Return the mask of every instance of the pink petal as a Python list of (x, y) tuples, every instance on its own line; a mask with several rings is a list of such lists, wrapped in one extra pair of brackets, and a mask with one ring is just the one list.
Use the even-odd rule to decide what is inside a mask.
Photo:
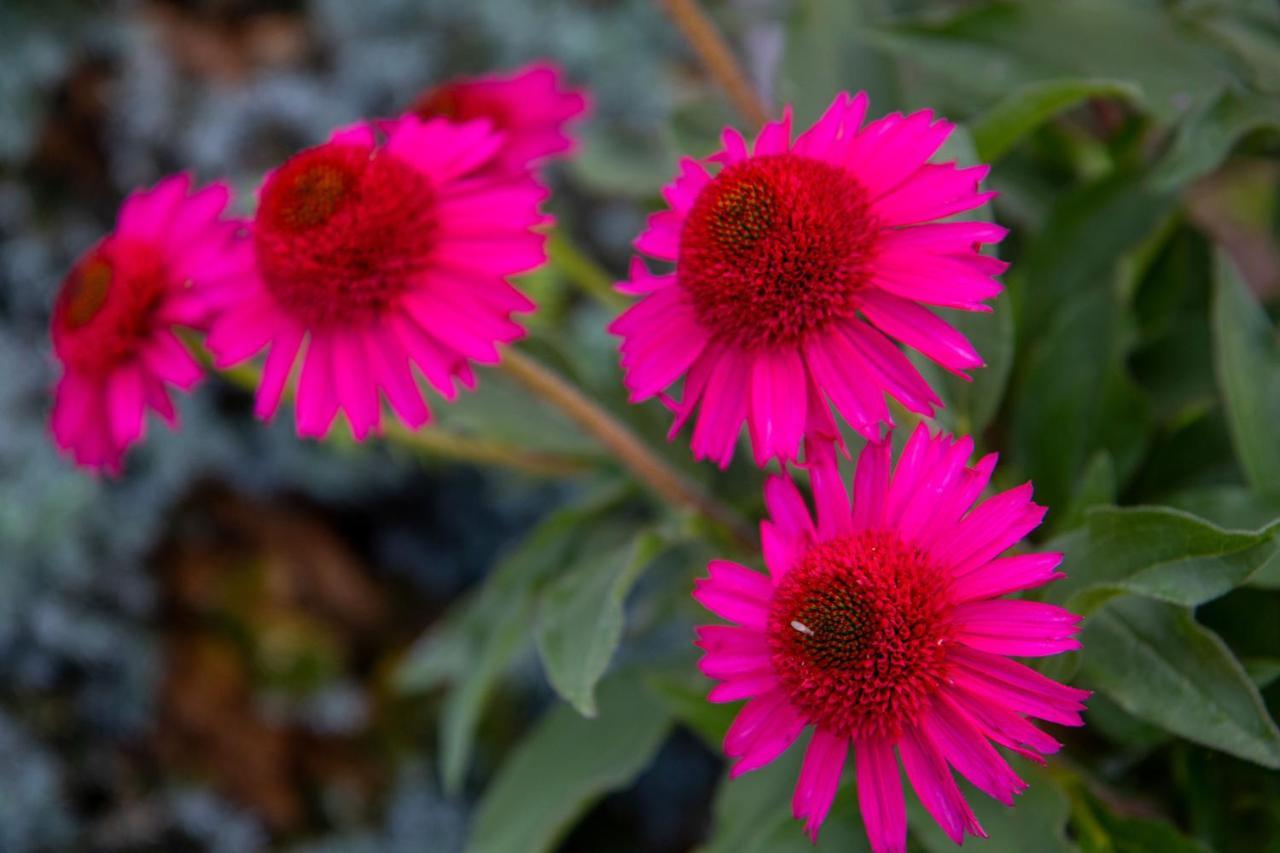
[(868, 320), (883, 332), (924, 355), (949, 370), (964, 376), (963, 370), (983, 366), (983, 360), (967, 339), (946, 322), (927, 309), (909, 300), (873, 288), (866, 291), (861, 309)]
[(818, 521), (818, 534), (820, 539), (829, 539), (844, 535), (853, 530), (852, 513), (848, 491), (839, 470), (835, 449), (829, 444), (810, 443), (806, 445), (806, 466), (809, 470)]
[(978, 186), (990, 170), (986, 165), (960, 169), (951, 164), (942, 165), (926, 164), (887, 195), (877, 200), (875, 210), (883, 223), (889, 226), (909, 225), (938, 219), (980, 206), (993, 197), (994, 193), (978, 193)]
[(988, 702), (1002, 705), (1013, 711), (1068, 726), (1080, 726), (1082, 722), (1079, 712), (1084, 709), (1083, 701), (1089, 696), (1089, 692), (1060, 684), (1023, 665), (1001, 656), (955, 645), (950, 652), (955, 666), (952, 676), (957, 685)]
[(812, 338), (805, 346), (805, 359), (816, 385), (829, 397), (836, 408), (849, 424), (871, 442), (880, 438), (880, 424), (885, 423), (892, 427), (893, 420), (883, 399), (882, 390), (868, 382), (866, 367), (861, 356), (836, 334)]
[(874, 274), (875, 286), (907, 300), (940, 306), (975, 311), (989, 310), (982, 303), (999, 295), (1003, 290), (1002, 285), (974, 265), (959, 259), (918, 254), (885, 252), (877, 258)]
[(906, 773), (921, 803), (944, 831), (955, 843), (962, 844), (966, 832), (981, 838), (986, 835), (959, 791), (944, 760), (930, 744), (915, 729), (908, 729), (903, 735), (898, 745)]
[(707, 381), (692, 439), (691, 445), (695, 458), (712, 460), (721, 468), (727, 468), (746, 417), (747, 400), (742, 391), (749, 383), (751, 362), (746, 355), (733, 351), (726, 351), (717, 361)]
[(116, 447), (124, 448), (139, 439), (143, 433), (145, 408), (143, 376), (137, 365), (129, 364), (117, 368), (107, 380), (106, 401), (111, 435)]
[(889, 440), (866, 443), (859, 457), (854, 482), (854, 492), (852, 512), (852, 526), (858, 530), (879, 527), (883, 522), (884, 507), (889, 491), (892, 449)]
[(328, 431), (338, 410), (338, 402), (333, 375), (332, 343), (328, 334), (313, 331), (305, 354), (296, 399), (297, 421), (297, 433), (304, 437), (323, 437)]
[(907, 829), (904, 794), (892, 745), (884, 740), (866, 738), (859, 740), (854, 748), (857, 773), (857, 790), (860, 809), (873, 853), (905, 853)]
[(344, 333), (333, 333), (332, 343), (333, 373), (339, 406), (347, 415), (356, 442), (362, 441), (379, 425), (381, 415), (376, 389), (370, 376), (365, 349), (359, 332), (349, 331)]
[(807, 396), (807, 382), (803, 360), (795, 349), (764, 350), (755, 355), (751, 365), (749, 429), (756, 463), (762, 467), (773, 457), (785, 462), (794, 459), (798, 451), (807, 420), (806, 402)]
[(941, 406), (941, 401), (908, 359), (874, 328), (860, 322), (845, 325), (841, 330), (845, 338), (863, 357), (865, 363), (883, 388), (908, 410), (931, 417), (936, 405)]
[(1007, 806), (1012, 806), (1014, 796), (1026, 788), (1026, 783), (1019, 778), (990, 744), (983, 734), (964, 713), (942, 694), (935, 697), (930, 709), (921, 719), (919, 724), (923, 733), (946, 760), (978, 789)]
[[(745, 706), (727, 735), (725, 742), (726, 754), (738, 758), (731, 769), (730, 777), (735, 778), (770, 763), (785, 751), (796, 739), (807, 723), (806, 719), (792, 708), (784, 698), (772, 708), (768, 718), (758, 724), (751, 736), (740, 736), (737, 740), (738, 746), (736, 750), (730, 746), (735, 734), (735, 729), (751, 703)], [(773, 695), (781, 695), (779, 690)]]
[(847, 738), (830, 734), (820, 729), (815, 731), (806, 751), (792, 801), (793, 816), (805, 820), (805, 830), (812, 842), (816, 843), (819, 831), (829, 812), (837, 792), (848, 752), (849, 742)]
[(256, 393), (254, 412), (262, 420), (270, 420), (278, 408), (283, 392), (297, 358), (305, 333), (304, 328), (292, 321), (288, 321), (282, 328), (272, 343), (266, 359), (261, 381)]
[(960, 602), (997, 597), (1018, 591), (1038, 587), (1065, 575), (1054, 571), (1061, 562), (1063, 555), (1059, 553), (1033, 553), (997, 559), (955, 581), (952, 590), (953, 601)]
[(783, 118), (779, 121), (766, 123), (757, 136), (754, 147), (754, 155), (758, 156), (785, 153), (788, 149), (790, 140), (792, 117), (791, 106), (784, 107)]
[(955, 639), (973, 648), (993, 653), (1021, 656), (1045, 656), (1079, 648), (1080, 644), (1074, 637), (1078, 633), (1081, 617), (1055, 605), (1032, 601), (999, 599), (971, 602), (958, 605), (953, 614), (953, 620), (958, 627)]

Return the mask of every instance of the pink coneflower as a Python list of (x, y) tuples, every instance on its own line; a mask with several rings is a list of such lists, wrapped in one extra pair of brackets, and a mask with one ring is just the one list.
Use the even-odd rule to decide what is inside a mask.
[(381, 427), (380, 389), (401, 419), (415, 429), (428, 421), (429, 412), (411, 365), (446, 399), (456, 398), (455, 377), (469, 387), (475, 382), (468, 362), (491, 364), (500, 360), (496, 344), (517, 340), (524, 331), (509, 315), (535, 306), (506, 279), (543, 264), (545, 235), (535, 229), (547, 220), (538, 209), (547, 192), (530, 175), (498, 175), (485, 170), (503, 142), (485, 123), (456, 123), (407, 117), (378, 125), (388, 138), (379, 143), (374, 126), (358, 125), (335, 133), (329, 142), (299, 153), (266, 177), (252, 231), (260, 277), (229, 284), (220, 295), (221, 308), (206, 341), (219, 367), (229, 367), (270, 346), (255, 406), (259, 417), (272, 417), (299, 353), (304, 351), (296, 397), (298, 434), (323, 437), (339, 409), (345, 412), (357, 440)]
[(189, 390), (202, 378), (202, 370), (174, 335), (175, 326), (200, 326), (204, 317), (200, 294), (212, 285), (247, 274), (253, 268), (249, 241), (236, 233), (242, 224), (221, 218), (230, 198), (227, 186), (217, 183), (192, 194), (190, 176), (180, 175), (164, 179), (151, 190), (133, 193), (122, 206), (115, 230), (84, 254), (67, 276), (55, 304), (51, 329), (55, 352), (65, 369), (56, 389), (50, 428), (57, 444), (83, 466), (119, 473), (125, 450), (144, 435), (146, 409), (155, 409), (172, 427), (178, 420), (167, 385)]
[(526, 169), (554, 156), (562, 156), (573, 150), (574, 142), (564, 129), (570, 121), (583, 116), (591, 104), (585, 92), (564, 86), (560, 68), (548, 62), (539, 62), (508, 74), (457, 78), (431, 88), (424, 92), (410, 109), (411, 113), (425, 119), (440, 117), (458, 121), (485, 119), (505, 134), (505, 142), (494, 162), (495, 166), (510, 171)]
[(1054, 580), (1061, 554), (1045, 553), (999, 556), (1039, 524), (1046, 510), (1032, 503), (1030, 483), (996, 495), (970, 509), (994, 469), (994, 455), (968, 468), (972, 440), (930, 435), (923, 425), (912, 435), (892, 473), (889, 442), (869, 443), (859, 458), (851, 503), (829, 450), (811, 469), (817, 522), (789, 478), (774, 475), (765, 487), (770, 519), (761, 525), (767, 576), (732, 562), (713, 561), (693, 596), (733, 625), (699, 628), (702, 672), (721, 682), (709, 695), (713, 703), (748, 699), (724, 738), (735, 776), (773, 761), (809, 726), (814, 727), (793, 800), (793, 812), (814, 840), (831, 806), (852, 746), (859, 803), (873, 851), (905, 851), (906, 821), (896, 753), (923, 806), (958, 844), (966, 834), (985, 835), (952, 778), (952, 767), (979, 789), (1008, 806), (1025, 786), (989, 741), (1036, 760), (1061, 745), (1027, 720), (1028, 716), (1076, 727), (1088, 692), (1061, 685), (1005, 656), (1046, 656), (1078, 648), (1079, 617), (1050, 604), (999, 597)]
[[(635, 245), (646, 256), (675, 265), (672, 272), (654, 275), (638, 257), (622, 290), (645, 297), (614, 321), (610, 330), (622, 337), (622, 363), (633, 402), (660, 395), (675, 412), (673, 436), (700, 406), (692, 441), (694, 455), (728, 465), (744, 419), (748, 424), (757, 463), (794, 459), (804, 437), (839, 440), (827, 400), (849, 424), (873, 441), (892, 420), (883, 396), (886, 392), (910, 410), (930, 416), (940, 400), (891, 339), (899, 340), (958, 375), (983, 363), (968, 341), (923, 304), (975, 311), (991, 310), (982, 303), (1002, 291), (994, 279), (1007, 265), (979, 253), (979, 246), (1000, 241), (1006, 229), (985, 222), (934, 222), (984, 204), (993, 194), (977, 191), (988, 168), (928, 163), (954, 127), (928, 111), (888, 116), (861, 127), (868, 99), (841, 94), (817, 123), (792, 143), (789, 108), (782, 121), (765, 125), (750, 151), (738, 131), (725, 129), (722, 150), (708, 159), (719, 167), (713, 176), (702, 162), (686, 158), (676, 179), (663, 190), (669, 209), (653, 215)], [(678, 401), (663, 392), (683, 376), (685, 385)]]

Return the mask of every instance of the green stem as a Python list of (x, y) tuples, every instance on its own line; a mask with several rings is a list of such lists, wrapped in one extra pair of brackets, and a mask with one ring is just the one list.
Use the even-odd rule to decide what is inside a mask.
[(592, 436), (657, 495), (693, 511), (714, 522), (745, 548), (755, 549), (756, 541), (750, 525), (732, 509), (720, 503), (661, 458), (628, 428), (563, 378), (534, 359), (514, 349), (506, 349), (501, 364), (536, 395), (555, 406)]

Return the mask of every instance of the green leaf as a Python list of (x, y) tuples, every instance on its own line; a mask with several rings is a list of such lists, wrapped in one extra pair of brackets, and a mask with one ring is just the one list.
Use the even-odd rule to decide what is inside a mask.
[(876, 115), (891, 112), (896, 106), (896, 84), (893, 67), (880, 52), (861, 35), (868, 16), (866, 9), (879, 3), (852, 3), (845, 0), (796, 0), (791, 4), (783, 57), (780, 64), (778, 86), (780, 100), (792, 106), (798, 127), (816, 121), (838, 91), (867, 91)]
[(1226, 255), (1218, 253), (1213, 313), (1215, 359), (1219, 384), (1226, 403), (1229, 423), (1238, 458), (1250, 484), (1261, 494), (1280, 496), (1280, 415), (1280, 337)]
[(538, 853), (552, 849), (565, 832), (600, 796), (622, 787), (648, 765), (670, 728), (671, 720), (662, 705), (646, 691), (635, 673), (620, 673), (600, 685), (598, 718), (586, 720), (566, 705), (557, 706), (544, 716), (510, 755), (479, 801), (467, 850), (477, 853)]
[(1077, 824), (1085, 824), (1087, 828), (1080, 833), (1082, 853), (1150, 853), (1155, 850), (1164, 853), (1209, 853), (1209, 848), (1183, 834), (1170, 824), (1159, 820), (1120, 815), (1112, 811), (1098, 798), (1082, 790), (1075, 803)]
[(431, 689), (446, 683), (452, 685), (443, 702), (439, 736), (443, 779), (446, 790), (455, 791), (461, 786), (479, 721), (488, 699), (512, 661), (529, 642), (536, 588), (569, 560), (580, 538), (580, 527), (615, 504), (623, 492), (610, 487), (589, 496), (582, 504), (553, 513), (535, 527), (523, 543), (496, 566), (481, 588), (452, 610), (445, 620), (428, 630), (410, 651), (395, 675), (398, 689), (413, 692)]
[[(1019, 759), (1013, 759), (1014, 769), (1030, 786), (1017, 798), (1013, 807), (1006, 807), (975, 789), (964, 780), (957, 780), (976, 817), (990, 837), (966, 839), (964, 847), (985, 853), (1020, 853), (1031, 851), (1038, 853), (1065, 853), (1075, 848), (1066, 839), (1065, 831), (1070, 809), (1068, 798), (1062, 789), (1046, 771)], [(956, 845), (913, 797), (908, 799), (908, 815), (912, 836), (927, 853), (954, 853)]]
[(694, 661), (691, 657), (687, 665), (681, 668), (651, 673), (646, 678), (646, 682), (652, 691), (664, 704), (677, 721), (686, 726), (701, 738), (710, 750), (719, 751), (726, 733), (739, 709), (738, 704), (711, 703), (706, 698), (712, 683), (697, 670)]
[(1152, 175), (1153, 185), (1164, 190), (1178, 189), (1219, 167), (1247, 135), (1262, 130), (1280, 131), (1280, 100), (1274, 95), (1229, 90), (1181, 124), (1172, 146)]
[(1203, 518), (1221, 526), (1249, 530), (1261, 528), (1280, 519), (1280, 497), (1271, 497), (1260, 495), (1244, 486), (1224, 485), (1188, 489), (1170, 496), (1166, 502), (1173, 507)]
[(932, 12), (877, 31), (877, 43), (901, 55), (918, 77), (925, 73), (954, 100), (967, 96), (967, 100), (985, 105), (1007, 95), (1011, 84), (1067, 78), (1102, 79), (1131, 82), (1142, 92), (1144, 108), (1166, 120), (1173, 119), (1212, 97), (1233, 80), (1221, 61), (1220, 51), (1205, 34), (1188, 30), (1160, 4), (1106, 0), (1004, 1), (965, 6), (960, 13), (944, 18)]
[(546, 588), (539, 602), (535, 625), (537, 647), (551, 684), (559, 694), (584, 716), (591, 717), (596, 713), (595, 689), (620, 641), (624, 621), (623, 606), (628, 593), (639, 576), (665, 546), (665, 539), (655, 532), (644, 532), (630, 541), (608, 550), (585, 548), (579, 563), (562, 574)]
[(1092, 456), (1077, 486), (1071, 502), (1063, 516), (1055, 522), (1055, 531), (1064, 531), (1074, 529), (1085, 522), (1087, 512), (1095, 507), (1115, 503), (1117, 489), (1115, 467), (1110, 455), (1105, 451), (1099, 451)]
[(1093, 684), (1131, 714), (1189, 740), (1273, 768), (1280, 768), (1280, 732), (1269, 715), (1257, 690), (1236, 658), (1216, 634), (1196, 623), (1186, 608), (1138, 597), (1123, 597), (1109, 602), (1084, 622), (1082, 671)]
[(1062, 78), (1031, 83), (1012, 93), (975, 119), (970, 124), (979, 159), (989, 163), (998, 160), (1023, 138), (1055, 115), (1092, 98), (1121, 98), (1132, 101), (1141, 100), (1141, 90), (1135, 85), (1119, 80), (1080, 78)]
[(1011, 398), (1011, 456), (1036, 484), (1037, 495), (1051, 507), (1067, 505), (1084, 465), (1095, 450), (1104, 449), (1110, 452), (1120, 484), (1138, 458), (1148, 419), (1144, 394), (1127, 377), (1125, 326), (1129, 310), (1122, 288), (1121, 259), (1152, 234), (1171, 208), (1171, 199), (1144, 192), (1141, 174), (1120, 174), (1078, 189), (1061, 199), (1029, 249), (1019, 275), (1011, 282), (1017, 310), (1018, 347), (1021, 358)]
[(1116, 508), (1097, 508), (1087, 515), (1087, 536), (1068, 538), (1063, 568), (1067, 577), (1047, 589), (1046, 596), (1079, 612), (1087, 612), (1118, 593), (1132, 593), (1193, 607), (1220, 596), (1248, 580), (1273, 559), (1280, 548), (1280, 523), (1257, 531), (1228, 530), (1181, 511), (1160, 507)]

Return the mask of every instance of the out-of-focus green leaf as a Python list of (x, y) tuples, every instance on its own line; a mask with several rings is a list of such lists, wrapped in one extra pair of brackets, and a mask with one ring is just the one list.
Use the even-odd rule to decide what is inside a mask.
[(1098, 506), (1113, 504), (1116, 500), (1117, 489), (1115, 467), (1110, 455), (1105, 451), (1099, 451), (1092, 456), (1081, 478), (1067, 510), (1060, 519), (1054, 521), (1054, 530), (1059, 532), (1069, 530), (1079, 526), (1085, 522), (1087, 511)]
[[(959, 780), (962, 791), (982, 826), (990, 836), (986, 839), (967, 839), (966, 844), (986, 853), (1024, 853), (1031, 850), (1040, 853), (1066, 853), (1076, 848), (1067, 841), (1065, 831), (1070, 809), (1066, 794), (1049, 773), (1025, 761), (1014, 759), (1014, 770), (1030, 785), (1017, 799), (1011, 809), (976, 790), (964, 780)], [(957, 847), (914, 797), (908, 797), (908, 815), (912, 836), (929, 853), (952, 853)]]
[(1219, 384), (1226, 404), (1232, 435), (1240, 463), (1250, 483), (1259, 493), (1280, 496), (1280, 337), (1226, 256), (1220, 253), (1217, 260), (1217, 275), (1213, 312), (1215, 357)]
[(1187, 608), (1138, 597), (1124, 597), (1110, 601), (1086, 620), (1082, 637), (1082, 670), (1091, 683), (1131, 714), (1185, 738), (1268, 767), (1280, 768), (1280, 735), (1257, 690), (1238, 661), (1217, 635), (1195, 622)]
[(897, 106), (893, 69), (879, 50), (859, 36), (868, 18), (867, 7), (876, 7), (878, 3), (853, 3), (842, 0), (797, 0), (791, 4), (783, 58), (780, 65), (778, 85), (780, 101), (792, 105), (798, 126), (805, 126), (818, 118), (838, 91), (867, 91), (872, 104), (872, 116), (893, 111)]
[(1098, 798), (1081, 789), (1074, 803), (1076, 824), (1082, 853), (1190, 853), (1209, 853), (1209, 848), (1183, 834), (1171, 824), (1158, 820), (1121, 815), (1112, 811)]
[(536, 588), (569, 560), (584, 524), (617, 502), (620, 491), (608, 488), (579, 505), (551, 514), (531, 532), (522, 545), (500, 562), (479, 590), (455, 607), (446, 620), (428, 631), (414, 646), (396, 674), (398, 687), (407, 691), (428, 690), (448, 682), (451, 686), (442, 706), (440, 742), (443, 783), (448, 790), (457, 790), (466, 770), (476, 729), (486, 702), (508, 666), (529, 641), (534, 609), (533, 598)]
[(1257, 531), (1227, 530), (1178, 510), (1160, 507), (1098, 508), (1087, 514), (1087, 536), (1070, 538), (1063, 565), (1067, 577), (1047, 589), (1046, 596), (1078, 611), (1089, 611), (1117, 593), (1131, 593), (1193, 607), (1220, 596), (1250, 579), (1280, 552), (1280, 523)]
[(1099, 448), (1109, 450), (1121, 484), (1137, 462), (1149, 419), (1146, 400), (1125, 372), (1127, 301), (1122, 289), (1121, 258), (1150, 235), (1171, 208), (1171, 199), (1145, 192), (1141, 175), (1123, 173), (1074, 191), (1061, 200), (1030, 247), (1014, 283), (1019, 353), (1023, 354), (1012, 393), (1011, 454), (1036, 484), (1037, 495), (1051, 506), (1066, 506), (1088, 457)]
[(1180, 126), (1172, 146), (1152, 175), (1153, 182), (1159, 189), (1170, 190), (1179, 188), (1222, 165), (1235, 146), (1249, 134), (1266, 129), (1280, 132), (1280, 99), (1275, 95), (1230, 90), (1224, 93), (1211, 104), (1204, 107)]
[(1244, 486), (1225, 485), (1205, 487), (1183, 491), (1169, 497), (1167, 501), (1168, 505), (1208, 520), (1220, 526), (1248, 530), (1256, 530), (1280, 520), (1280, 499), (1260, 495)]
[(624, 619), (623, 607), (627, 595), (640, 574), (665, 546), (664, 538), (655, 532), (645, 532), (611, 549), (585, 548), (576, 565), (567, 569), (545, 589), (538, 604), (535, 626), (537, 648), (551, 683), (558, 693), (584, 716), (591, 717), (596, 713), (595, 690), (621, 638)]
[(740, 707), (738, 703), (726, 704), (708, 702), (707, 695), (713, 682), (705, 678), (690, 659), (687, 665), (678, 670), (660, 671), (650, 674), (646, 681), (652, 691), (666, 706), (675, 719), (696, 733), (711, 750), (720, 750), (724, 736)]
[(1092, 98), (1120, 98), (1132, 101), (1141, 100), (1141, 91), (1136, 85), (1119, 80), (1080, 78), (1064, 78), (1030, 83), (1009, 95), (971, 122), (970, 126), (979, 159), (987, 163), (997, 161), (1023, 138), (1055, 115)]
[(672, 724), (664, 706), (648, 693), (635, 673), (620, 673), (600, 684), (598, 717), (588, 720), (564, 704), (552, 709), (509, 756), (478, 804), (468, 848), (472, 853), (538, 853), (552, 849), (563, 834), (602, 795), (624, 786), (650, 762)]
[(1233, 81), (1221, 58), (1221, 50), (1204, 33), (1187, 30), (1159, 3), (1119, 3), (1108, 0), (1010, 1), (971, 6), (946, 20), (935, 15), (876, 29), (879, 43), (942, 80), (953, 90), (989, 104), (1007, 94), (1009, 81), (1029, 82), (1070, 77), (1128, 81), (1140, 87), (1145, 109), (1169, 121), (1210, 98)]

